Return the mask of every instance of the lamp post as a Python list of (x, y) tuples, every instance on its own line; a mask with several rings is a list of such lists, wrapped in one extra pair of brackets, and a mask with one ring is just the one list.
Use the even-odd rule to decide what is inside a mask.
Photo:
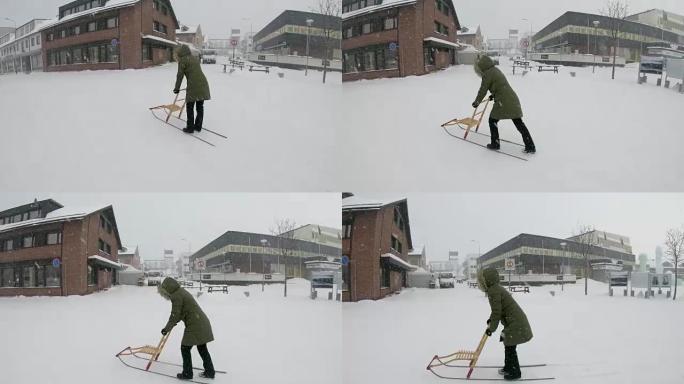
[(268, 241), (265, 239), (261, 239), (260, 241), (262, 245), (262, 292), (264, 292), (265, 282), (265, 268), (264, 257), (266, 253), (266, 246), (268, 245)]
[(560, 272), (561, 274), (562, 279), (561, 282), (562, 292), (564, 289), (564, 283), (563, 285), (564, 279), (564, 275), (563, 266), (565, 255), (565, 248), (567, 244), (568, 243), (562, 242), (560, 244), (563, 250), (563, 256), (561, 260)]
[(600, 23), (598, 20), (594, 20), (593, 23), (595, 31), (595, 53), (593, 59), (594, 62), (593, 69), (592, 73), (595, 73), (596, 65), (596, 56), (598, 53), (598, 36), (597, 29)]
[(251, 18), (242, 18), (243, 21), (249, 21), (250, 23), (250, 41), (248, 49), (249, 49), (249, 52), (252, 52), (253, 44), (253, 23)]
[[(186, 238), (181, 238), (181, 241), (186, 241), (188, 244), (188, 258), (190, 257), (191, 251), (191, 241)], [(181, 256), (181, 269), (180, 274), (183, 278), (185, 275), (185, 271), (184, 266), (183, 259)]]
[(310, 35), (311, 26), (314, 22), (314, 20), (312, 19), (308, 19), (306, 20), (307, 28), (307, 34), (306, 55), (306, 63), (305, 76), (308, 76), (309, 58)]
[(532, 41), (532, 21), (529, 19), (525, 18), (521, 19), (524, 21), (528, 21), (530, 26), (529, 33), (528, 42), (526, 52), (526, 59), (529, 59), (529, 54), (530, 48)]

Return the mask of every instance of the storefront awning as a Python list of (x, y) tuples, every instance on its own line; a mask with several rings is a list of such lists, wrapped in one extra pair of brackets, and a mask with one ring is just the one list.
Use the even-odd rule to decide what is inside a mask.
[(156, 36), (150, 35), (142, 35), (142, 39), (145, 40), (149, 40), (154, 41), (163, 45), (173, 46), (177, 46), (178, 44), (176, 42), (162, 38)]
[(438, 46), (441, 46), (451, 48), (459, 48), (463, 47), (460, 44), (445, 40), (433, 37), (429, 37), (424, 39), (424, 42), (429, 42), (434, 44)]
[(88, 256), (88, 260), (99, 266), (108, 268), (112, 268), (116, 270), (120, 270), (124, 268), (121, 264), (117, 263), (105, 258), (98, 255)]
[(395, 255), (388, 253), (386, 254), (381, 255), (381, 258), (390, 264), (401, 269), (403, 269), (409, 271), (413, 271), (417, 269), (417, 267), (408, 263), (402, 259)]

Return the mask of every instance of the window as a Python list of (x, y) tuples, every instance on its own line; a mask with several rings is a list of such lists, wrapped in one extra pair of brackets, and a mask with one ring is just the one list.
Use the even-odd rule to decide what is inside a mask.
[(73, 56), (73, 62), (74, 64), (78, 64), (83, 62), (82, 49), (80, 48), (74, 48), (72, 52)]
[(61, 244), (62, 240), (62, 234), (60, 233), (48, 233), (47, 236), (47, 244), (50, 245)]
[(21, 216), (19, 213), (18, 215), (14, 215), (12, 221), (13, 223), (20, 222), (21, 220)]
[(35, 267), (33, 266), (25, 266), (23, 269), (23, 287), (35, 287), (36, 285), (36, 274)]
[(89, 32), (93, 32), (97, 30), (97, 26), (96, 22), (89, 22), (87, 26), (87, 31)]
[(168, 15), (168, 11), (167, 7), (162, 5), (162, 9), (161, 7), (163, 15)]
[(61, 30), (60, 32), (60, 36), (61, 38), (65, 38), (66, 36), (66, 30)]
[(104, 252), (105, 250), (105, 243), (102, 239), (98, 239), (98, 248), (99, 250)]
[(116, 18), (111, 18), (107, 19), (106, 24), (107, 22), (107, 28), (109, 29), (118, 27), (118, 18), (114, 17)]
[(346, 223), (344, 224), (343, 225), (343, 238), (351, 238), (352, 230), (352, 224), (350, 223)]
[(153, 21), (153, 30), (159, 32), (161, 31), (160, 24), (159, 22), (155, 21)]
[(99, 57), (99, 50), (97, 46), (92, 46), (88, 48), (88, 55), (90, 63), (98, 63), (100, 62)]
[(112, 225), (108, 220), (106, 223), (106, 229), (107, 233), (112, 233)]
[(402, 253), (402, 245), (401, 243), (396, 236), (392, 235), (391, 238), (391, 248), (399, 252), (400, 253)]
[(142, 54), (143, 60), (148, 61), (154, 60), (153, 59), (152, 46), (148, 44), (143, 44), (143, 48)]
[(105, 251), (107, 254), (111, 254), (111, 246), (107, 243), (105, 243)]
[(14, 272), (14, 268), (10, 267), (4, 267), (2, 270), (2, 277), (1, 275), (2, 281), (2, 287), (14, 287), (16, 282), (15, 279)]
[(54, 267), (50, 264), (44, 267), (45, 271), (45, 286), (50, 287), (61, 287), (61, 272), (60, 267)]
[(382, 260), (381, 263), (380, 268), (381, 288), (389, 288), (390, 286), (390, 271), (387, 267), (383, 265)]
[(13, 239), (8, 239), (10, 240), (5, 240), (3, 248), (4, 251), (10, 251), (14, 250), (14, 243)]
[(115, 63), (119, 61), (119, 49), (117, 44), (117, 46), (113, 46), (110, 44), (111, 45), (107, 45), (107, 62), (111, 62)]
[(449, 16), (450, 12), (450, 9), (447, 2), (444, 0), (435, 0), (435, 5), (437, 9), (446, 15)]
[(22, 240), (22, 244), (23, 248), (28, 248), (33, 247), (34, 243), (34, 237), (31, 235), (27, 235), (29, 236), (24, 236)]
[(52, 33), (50, 33), (47, 35), (48, 41), (53, 41), (54, 39), (54, 34)]
[(102, 216), (100, 216), (100, 226), (103, 230), (105, 227), (105, 218)]
[(38, 210), (34, 210), (29, 213), (29, 217), (30, 219), (34, 219), (39, 218), (40, 214), (40, 211)]
[(440, 23), (435, 21), (435, 31), (440, 34), (448, 36), (449, 34), (448, 27), (445, 26)]
[(89, 286), (93, 286), (97, 284), (97, 269), (90, 265), (87, 266), (88, 280), (88, 284)]
[(395, 29), (398, 27), (397, 18), (395, 17), (389, 17), (384, 20), (384, 30), (388, 30)]

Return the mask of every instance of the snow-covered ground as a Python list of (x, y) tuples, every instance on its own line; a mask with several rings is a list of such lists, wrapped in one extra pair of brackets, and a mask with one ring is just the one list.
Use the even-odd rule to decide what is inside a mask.
[[(525, 311), (533, 329), (534, 339), (518, 347), (520, 364), (548, 363), (547, 367), (523, 369), (523, 377), (557, 377), (552, 383), (561, 384), (572, 383), (595, 384), (653, 383), (673, 384), (684, 382), (684, 368), (681, 363), (681, 352), (684, 347), (684, 335), (681, 331), (681, 320), (684, 316), (684, 300), (667, 300), (662, 296), (651, 299), (623, 297), (621, 290), (616, 290), (616, 296), (609, 297), (606, 284), (590, 281), (588, 298), (584, 296), (584, 283), (582, 279), (575, 285), (567, 285), (562, 292), (560, 287), (532, 287), (530, 294), (514, 293), (514, 297)], [(426, 365), (435, 354), (444, 355), (461, 350), (474, 350), (484, 332), (490, 311), (485, 295), (478, 290), (459, 285), (452, 290), (406, 289), (399, 295), (375, 302), (343, 303), (343, 347), (345, 383), (433, 384), (447, 382), (426, 371)], [(501, 325), (494, 338), (490, 338), (485, 346), (479, 361), (480, 365), (503, 365), (503, 345), (497, 341)], [(494, 369), (475, 369), (472, 378), (500, 377)], [(437, 372), (451, 376), (466, 376), (466, 368), (448, 368)]]
[[(637, 85), (637, 67), (618, 68), (615, 81), (610, 80), (610, 68), (598, 68), (594, 75), (591, 68), (561, 67), (559, 74), (533, 71), (522, 77), (519, 68), (514, 77), (508, 58), (501, 57), (501, 67), (521, 100), (526, 123), (536, 143), (538, 152), (528, 163), (491, 153), (484, 149), (448, 136), (439, 125), (451, 119), (469, 117), (473, 112), (471, 106), (479, 88), (480, 80), (469, 65), (456, 66), (444, 71), (424, 76), (345, 83), (343, 89), (346, 110), (344, 126), (339, 132), (342, 171), (338, 181), (346, 190), (423, 191), (485, 191), (650, 191), (681, 190), (684, 186), (680, 168), (684, 158), (684, 130), (680, 128), (684, 96), (671, 89), (656, 87), (654, 75), (649, 75), (649, 84)], [(511, 121), (500, 121), (499, 128), (502, 138), (521, 142), (520, 136)], [(489, 134), (486, 118), (479, 130)]]
[(272, 69), (270, 74), (237, 70), (231, 74), (224, 74), (222, 65), (202, 65), (210, 84), (212, 100), (205, 103), (205, 127), (225, 134), (229, 139), (225, 140), (204, 132), (200, 135), (217, 145), (213, 148), (163, 124), (152, 116), (147, 108), (172, 103), (177, 65), (167, 65), (141, 70), (40, 73), (0, 76), (0, 133), (3, 145), (0, 151), (0, 161), (3, 165), (0, 190), (157, 191), (319, 191), (330, 190), (337, 177), (331, 170), (334, 165), (334, 121), (341, 94), (341, 74), (329, 73), (328, 84), (322, 84), (322, 73), (312, 70), (306, 78), (303, 71)]
[[(108, 384), (134, 383), (167, 384), (178, 380), (142, 372), (125, 367), (114, 355), (127, 346), (157, 345), (161, 336), (160, 331), (168, 319), (171, 304), (156, 293), (156, 287), (114, 287), (107, 292), (81, 297), (0, 298), (0, 326), (2, 337), (0, 382), (16, 384), (30, 383), (61, 384), (89, 383)], [(197, 300), (212, 322), (215, 341), (208, 344), (216, 369), (227, 370), (227, 375), (219, 375), (212, 383), (292, 383), (341, 383), (341, 305), (319, 292), (319, 300), (308, 299), (308, 282), (297, 278), (288, 284), (288, 298), (283, 298), (283, 285), (267, 286), (264, 294), (259, 285), (247, 287), (230, 287), (230, 294), (204, 292)], [(180, 322), (173, 332), (159, 360), (181, 363), (180, 342), (184, 325)], [(201, 368), (201, 358), (193, 348), (193, 365)], [(179, 369), (159, 366), (160, 370), (175, 374)], [(243, 291), (250, 291), (247, 298)]]

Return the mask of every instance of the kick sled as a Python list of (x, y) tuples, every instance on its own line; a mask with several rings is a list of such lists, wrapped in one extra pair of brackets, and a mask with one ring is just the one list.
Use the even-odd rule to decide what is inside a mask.
[[(469, 135), (473, 133), (482, 138), (491, 138), (489, 134), (478, 132), (490, 102), (488, 97), (481, 110), (479, 106), (474, 109), (472, 116), (460, 119), (455, 119), (448, 121), (441, 126), (448, 135), (455, 138), (487, 149), (486, 144), (473, 140), (471, 136), (469, 140)], [(497, 153), (524, 161), (528, 161), (528, 159), (522, 155), (517, 155), (502, 149), (495, 151), (491, 151)], [(508, 144), (516, 148), (520, 147), (524, 149), (524, 145), (516, 142), (503, 139), (499, 139), (501, 143)], [(460, 131), (451, 132), (450, 127), (457, 127)]]
[[(188, 121), (182, 117), (186, 107), (186, 96), (181, 97), (181, 93), (186, 94), (186, 89), (181, 89), (179, 93), (175, 95), (175, 98), (172, 104), (161, 105), (149, 108), (153, 116), (157, 119), (172, 127), (182, 131), (184, 128), (173, 123), (179, 121), (185, 125)], [(227, 136), (206, 128), (202, 128), (202, 130), (210, 133), (226, 140)], [(214, 147), (216, 146), (209, 141), (192, 133), (192, 137)]]
[[(487, 365), (483, 366), (477, 366), (477, 362), (488, 338), (487, 333), (484, 333), (475, 351), (460, 350), (452, 354), (441, 356), (435, 355), (429, 363), (426, 369), (436, 376), (442, 379), (457, 380), (492, 381), (503, 381), (503, 377), (493, 378), (470, 378), (475, 368), (482, 369), (487, 369), (494, 368), (499, 369), (504, 367)], [(447, 376), (436, 371), (439, 368), (469, 368), (465, 377)], [(525, 378), (519, 379), (516, 381), (535, 381), (550, 380), (555, 379), (552, 377), (545, 377), (541, 378)], [(546, 366), (546, 364), (537, 364), (533, 365), (521, 365), (520, 368), (539, 367)], [(468, 361), (467, 365), (455, 363), (459, 361)]]

